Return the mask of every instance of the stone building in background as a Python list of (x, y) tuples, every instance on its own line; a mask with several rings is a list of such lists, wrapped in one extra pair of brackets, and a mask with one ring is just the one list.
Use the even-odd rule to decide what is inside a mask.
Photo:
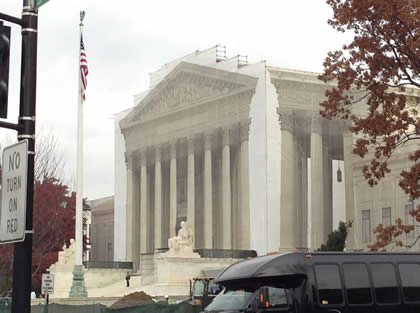
[(90, 257), (89, 261), (113, 261), (114, 257), (114, 196), (107, 197), (89, 201), (88, 202), (91, 212), (90, 239)]

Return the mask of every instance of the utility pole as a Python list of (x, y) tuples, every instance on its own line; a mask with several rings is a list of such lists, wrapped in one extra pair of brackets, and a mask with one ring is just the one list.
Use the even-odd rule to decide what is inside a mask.
[(18, 141), (28, 139), (27, 199), (25, 237), (23, 242), (15, 243), (14, 251), (13, 280), (12, 313), (30, 313), (31, 303), (30, 297), (32, 285), (32, 251), (33, 229), (33, 202), (34, 180), (35, 135), (36, 95), (37, 53), (37, 41), (38, 13), (34, 6), (34, 0), (23, 0), (22, 25), (21, 83), (20, 96), (20, 104), (18, 122), (18, 133), (17, 137)]

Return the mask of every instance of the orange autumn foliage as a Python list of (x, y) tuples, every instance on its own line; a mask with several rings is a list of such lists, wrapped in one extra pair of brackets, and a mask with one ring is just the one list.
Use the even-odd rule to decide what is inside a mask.
[[(75, 220), (76, 194), (69, 191), (68, 187), (53, 177), (45, 177), (42, 181), (36, 180), (34, 186), (34, 205), (33, 224), (34, 230), (32, 250), (32, 281), (33, 289), (39, 292), (41, 284), (42, 273), (45, 273), (47, 268), (58, 260), (58, 252), (62, 250), (64, 243), (68, 247), (70, 243), (70, 239), (74, 238)], [(0, 245), (0, 296), (7, 294), (11, 287), (13, 259), (13, 244)], [(86, 239), (84, 236), (84, 248), (86, 248)], [(86, 207), (86, 201), (83, 206)]]
[[(372, 151), (374, 156), (369, 165), (364, 167), (363, 175), (372, 187), (389, 172), (388, 162), (394, 152), (409, 142), (420, 142), (420, 115), (419, 111), (420, 101), (420, 67), (420, 0), (327, 0), (333, 11), (333, 17), (327, 22), (339, 32), (351, 32), (354, 36), (353, 41), (343, 46), (341, 50), (330, 52), (324, 62), (324, 72), (318, 77), (325, 82), (334, 82), (336, 87), (331, 88), (326, 94), (327, 99), (320, 105), (324, 108), (320, 115), (329, 119), (336, 118), (352, 120), (351, 130), (358, 139), (352, 153), (364, 158), (368, 152)], [(398, 246), (405, 246), (400, 237), (403, 234), (415, 231), (418, 225), (404, 225), (400, 219), (396, 219), (395, 224), (385, 227), (380, 225), (375, 229), (376, 241), (370, 248), (374, 250), (383, 249), (391, 243)], [(408, 157), (411, 167), (401, 172), (400, 185), (414, 204), (420, 197), (420, 148)], [(356, 116), (351, 109), (356, 105), (364, 104), (366, 114)], [(420, 223), (420, 204), (409, 213)], [(418, 236), (407, 246), (412, 246), (420, 237)]]

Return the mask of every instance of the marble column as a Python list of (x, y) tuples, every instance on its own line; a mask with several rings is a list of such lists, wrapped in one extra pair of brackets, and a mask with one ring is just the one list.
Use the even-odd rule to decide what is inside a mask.
[(154, 234), (155, 240), (154, 239), (155, 245), (155, 250), (159, 250), (159, 249), (163, 248), (162, 235), (162, 218), (163, 214), (162, 201), (162, 177), (161, 154), (161, 147), (156, 145), (155, 150), (155, 199), (154, 203), (155, 207), (155, 230)]
[(147, 166), (146, 151), (142, 151), (141, 154), (140, 165), (141, 163), (140, 174), (140, 253), (144, 253), (148, 252), (149, 232), (148, 233), (149, 225), (149, 217), (147, 203), (148, 205), (148, 192), (147, 183), (148, 179)]
[(204, 248), (209, 249), (213, 249), (213, 216), (212, 193), (212, 140), (211, 133), (206, 133), (204, 136), (204, 199)]
[(324, 232), (324, 238), (328, 239), (328, 235), (333, 231), (332, 200), (332, 190), (331, 192), (332, 184), (332, 164), (329, 155), (328, 139), (327, 135), (324, 135), (323, 142), (323, 159), (324, 181), (324, 227), (325, 225)]
[(307, 156), (304, 150), (301, 156), (301, 172), (302, 176), (301, 181), (301, 187), (302, 209), (302, 220), (301, 224), (302, 230), (302, 248), (308, 248), (308, 161)]
[(239, 238), (240, 238), (239, 245), (240, 249), (250, 249), (250, 221), (249, 192), (249, 155), (248, 149), (249, 127), (250, 121), (246, 121), (241, 123), (240, 124), (240, 139), (241, 143), (240, 148), (240, 213), (241, 224)]
[[(353, 158), (352, 154), (353, 148), (353, 134), (346, 128), (343, 135), (344, 169), (345, 197), (345, 216), (346, 222), (351, 221), (354, 223), (355, 219), (354, 196), (353, 171)], [(355, 241), (354, 226), (349, 229), (346, 242), (346, 249), (351, 250), (355, 249)]]
[(187, 221), (193, 230), (194, 238), (196, 233), (195, 226), (195, 167), (194, 144), (194, 138), (190, 136), (187, 140), (188, 149), (187, 182)]
[(127, 192), (126, 227), (126, 260), (135, 263), (135, 257), (139, 252), (135, 244), (135, 235), (136, 224), (135, 215), (136, 207), (135, 176), (135, 171), (133, 167), (133, 160), (132, 156), (127, 158)]
[(230, 163), (230, 129), (226, 128), (222, 130), (222, 142), (223, 146), (222, 151), (222, 239), (223, 237), (222, 244), (223, 249), (231, 249), (232, 245), (231, 226), (231, 218), (232, 214), (231, 203), (231, 186)]
[(285, 251), (292, 251), (296, 249), (297, 245), (296, 231), (297, 227), (296, 185), (296, 151), (294, 129), (294, 117), (292, 112), (279, 112), (279, 117), (281, 132), (281, 170), (280, 205), (280, 250)]
[(296, 198), (297, 216), (297, 226), (295, 232), (297, 237), (297, 241), (296, 248), (303, 248), (303, 230), (302, 226), (303, 216), (303, 207), (302, 184), (302, 157), (301, 159), (302, 151), (300, 141), (296, 135), (295, 139), (296, 163), (296, 190), (295, 194)]
[(333, 192), (332, 167), (332, 161), (330, 158), (327, 163), (327, 167), (326, 172), (328, 176), (327, 184), (326, 187), (328, 188), (326, 204), (326, 207), (328, 211), (326, 216), (327, 218), (327, 240), (328, 238), (328, 234), (332, 232), (334, 230), (333, 223)]
[(326, 243), (326, 239), (324, 235), (325, 228), (324, 213), (325, 208), (324, 204), (324, 172), (323, 149), (322, 126), (322, 122), (320, 118), (313, 118), (312, 121), (311, 144), (311, 249), (319, 249), (322, 243)]
[(170, 146), (170, 196), (169, 229), (169, 238), (176, 236), (176, 225), (177, 203), (177, 172), (176, 149), (176, 142), (172, 142)]

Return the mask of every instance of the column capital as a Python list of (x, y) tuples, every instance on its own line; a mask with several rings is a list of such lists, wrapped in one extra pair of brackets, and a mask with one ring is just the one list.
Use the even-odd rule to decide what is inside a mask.
[(173, 159), (171, 158), (176, 158), (177, 142), (178, 141), (172, 141), (170, 142), (169, 143), (169, 150), (170, 158)]
[(186, 138), (187, 142), (188, 154), (194, 153), (195, 145), (195, 136), (189, 136)]
[(132, 169), (133, 167), (134, 156), (132, 152), (125, 152), (124, 154), (125, 160), (126, 165), (127, 163), (127, 168)]
[(239, 124), (239, 130), (240, 138), (240, 142), (247, 141), (249, 137), (249, 129), (251, 121), (249, 120), (245, 120), (247, 121), (241, 121)]
[(224, 146), (230, 144), (230, 136), (232, 129), (229, 127), (223, 127), (222, 130), (222, 142)]
[(278, 108), (277, 107), (278, 118), (281, 130), (285, 130), (290, 132), (294, 132), (295, 128), (295, 118), (292, 110), (286, 110)]
[(311, 132), (312, 132), (316, 133), (321, 134), (323, 129), (323, 119), (321, 116), (317, 115), (312, 115), (311, 120)]
[(154, 147), (153, 145), (153, 149), (155, 160), (156, 162), (161, 161), (162, 155), (162, 145), (155, 145)]
[(203, 133), (204, 141), (204, 149), (207, 150), (211, 150), (212, 146), (213, 135), (213, 131), (207, 131)]
[(147, 162), (147, 150), (146, 148), (142, 148), (139, 152), (140, 164), (142, 166), (146, 166)]

